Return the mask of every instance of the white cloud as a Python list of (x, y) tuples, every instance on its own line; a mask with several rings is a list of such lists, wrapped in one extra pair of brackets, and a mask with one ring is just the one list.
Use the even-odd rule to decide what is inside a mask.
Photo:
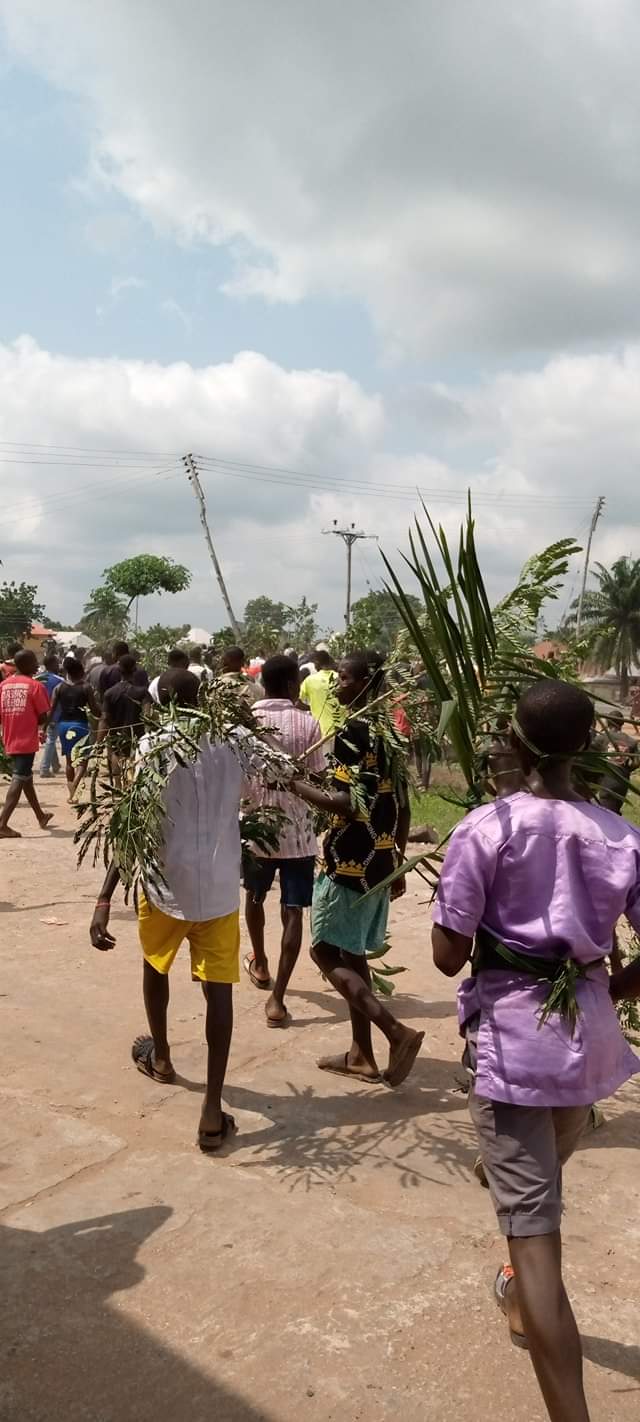
[(90, 168), (95, 182), (128, 198), (138, 212), (183, 242), (228, 244), (236, 257), (227, 290), (292, 302), (309, 293), (347, 294), (366, 303), (391, 353), (546, 351), (570, 343), (596, 344), (640, 330), (640, 294), (636, 277), (640, 205), (636, 160), (640, 125), (640, 12), (632, 0), (496, 0), (405, 0), (401, 7), (356, 0), (309, 5), (283, 0), (276, 7), (249, 0), (141, 0), (89, 7), (81, 0), (0, 0), (12, 50), (82, 98), (95, 132)]
[[(455, 535), (469, 484), (474, 495), (483, 565), (492, 594), (503, 592), (526, 557), (547, 542), (584, 531), (596, 494), (605, 493), (608, 503), (593, 551), (606, 562), (638, 545), (637, 472), (640, 456), (640, 345), (615, 355), (557, 358), (530, 372), (506, 372), (464, 390), (432, 387), (433, 402), (445, 406), (449, 445), (445, 459), (392, 451), (384, 403), (341, 372), (288, 371), (254, 352), (242, 352), (232, 362), (206, 367), (114, 359), (74, 359), (47, 352), (26, 336), (11, 346), (0, 348), (0, 482), (3, 576), (37, 582), (50, 614), (74, 621), (105, 566), (137, 550), (170, 553), (194, 570), (193, 588), (174, 599), (150, 600), (143, 610), (144, 620), (189, 621), (214, 628), (225, 617), (205, 552), (195, 504), (177, 456), (188, 450), (236, 465), (203, 462), (202, 473), (212, 531), (237, 609), (260, 592), (291, 603), (303, 595), (319, 603), (323, 624), (340, 626), (344, 597), (344, 551), (337, 539), (321, 537), (334, 518), (380, 536), (381, 546), (398, 562), (420, 487), (434, 516)], [(354, 562), (356, 597), (382, 575), (382, 565), (375, 544), (360, 544)], [(123, 453), (101, 468), (101, 449)]]

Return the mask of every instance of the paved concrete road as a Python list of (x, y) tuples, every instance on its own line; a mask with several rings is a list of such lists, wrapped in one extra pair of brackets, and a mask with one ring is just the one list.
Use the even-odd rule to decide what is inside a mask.
[[(426, 1047), (410, 1080), (396, 1092), (338, 1080), (315, 1070), (316, 1056), (348, 1046), (342, 1007), (304, 956), (293, 984), (291, 1029), (268, 1032), (262, 1018), (264, 999), (244, 978), (236, 995), (236, 1026), (226, 1099), (242, 1131), (224, 1158), (206, 1159), (194, 1147), (204, 1063), (202, 1005), (184, 960), (172, 976), (172, 1036), (179, 1084), (166, 1088), (145, 1080), (130, 1064), (131, 1039), (144, 1028), (135, 924), (119, 897), (113, 917), (118, 949), (101, 956), (88, 945), (87, 927), (98, 874), (75, 868), (71, 817), (60, 782), (45, 786), (44, 803), (56, 809), (55, 832), (41, 835), (25, 807), (14, 818), (25, 839), (0, 845), (2, 1093), (0, 1171), (1, 1244), (0, 1416), (26, 1422), (213, 1422), (374, 1422), (397, 1415), (405, 1422), (491, 1417), (496, 1422), (544, 1422), (527, 1357), (512, 1349), (489, 1293), (502, 1253), (487, 1195), (470, 1176), (475, 1146), (462, 1090), (452, 986), (429, 965), (427, 913), (417, 887), (393, 910), (393, 958), (409, 967), (396, 1002), (398, 1013), (427, 1031)], [(638, 1165), (640, 1092), (633, 1084), (606, 1106), (607, 1121), (567, 1169), (566, 1257), (569, 1283), (584, 1337), (594, 1422), (630, 1422), (640, 1414)], [(277, 903), (270, 896), (270, 942), (276, 943)]]

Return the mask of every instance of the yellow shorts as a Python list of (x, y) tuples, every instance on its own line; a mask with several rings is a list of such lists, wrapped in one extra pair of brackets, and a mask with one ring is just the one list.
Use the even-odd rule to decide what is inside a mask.
[(239, 911), (220, 917), (204, 921), (188, 921), (171, 917), (147, 902), (145, 895), (140, 894), (138, 917), (139, 936), (145, 960), (160, 974), (168, 974), (183, 941), (188, 938), (190, 948), (192, 976), (203, 982), (220, 983), (237, 983), (239, 979), (239, 954), (240, 940)]

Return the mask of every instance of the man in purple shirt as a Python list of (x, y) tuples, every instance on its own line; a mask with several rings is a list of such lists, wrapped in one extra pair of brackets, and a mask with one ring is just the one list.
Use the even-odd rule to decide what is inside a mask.
[(459, 1024), (466, 1041), (465, 1059), (473, 1078), (470, 1108), (479, 1139), (482, 1161), (502, 1233), (508, 1238), (511, 1263), (497, 1274), (496, 1295), (509, 1321), (512, 1341), (528, 1348), (552, 1422), (588, 1422), (579, 1334), (561, 1276), (561, 1168), (576, 1147), (595, 1101), (609, 1095), (640, 1068), (620, 1029), (611, 998), (637, 995), (640, 985), (626, 970), (610, 979), (606, 967), (617, 919), (623, 914), (640, 931), (640, 834), (616, 814), (579, 798), (571, 784), (571, 759), (588, 744), (593, 723), (593, 703), (582, 689), (550, 679), (533, 686), (520, 698), (511, 738), (528, 788), (472, 811), (455, 831), (443, 867), (434, 915), (433, 948), (435, 965), (453, 977), (473, 955), (471, 976), (459, 987)]

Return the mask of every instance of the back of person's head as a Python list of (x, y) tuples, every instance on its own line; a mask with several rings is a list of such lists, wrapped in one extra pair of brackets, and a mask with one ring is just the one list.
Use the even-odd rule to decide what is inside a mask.
[(158, 696), (161, 706), (167, 706), (173, 702), (180, 707), (191, 708), (197, 707), (200, 687), (199, 678), (184, 668), (175, 668), (161, 674), (158, 684)]
[(223, 672), (241, 672), (245, 662), (245, 651), (238, 646), (226, 648), (223, 654), (221, 666)]
[(13, 641), (8, 644), (7, 649), (7, 658), (10, 659), (15, 660), (15, 656), (23, 650), (21, 642)]
[(261, 669), (261, 678), (264, 689), (268, 697), (293, 699), (297, 697), (299, 682), (299, 675), (297, 663), (293, 658), (283, 654), (276, 654), (266, 660)]
[(125, 655), (129, 654), (129, 644), (125, 641), (117, 641), (113, 643), (112, 652), (112, 659), (113, 663), (119, 662), (120, 658)]
[(34, 652), (20, 647), (14, 656), (14, 660), (17, 674), (27, 676), (34, 676), (38, 666), (37, 658)]
[(57, 653), (51, 652), (44, 657), (44, 666), (46, 670), (55, 674), (58, 672), (59, 666), (59, 659)]
[(122, 676), (124, 680), (130, 679), (134, 675), (137, 664), (137, 659), (132, 653), (126, 652), (119, 657), (118, 662)]
[(200, 664), (202, 660), (202, 648), (199, 646), (195, 646), (191, 648), (191, 654), (190, 659), (192, 663)]
[(587, 746), (594, 719), (593, 701), (581, 687), (553, 678), (545, 678), (528, 688), (519, 698), (512, 724), (516, 738), (535, 758), (571, 759)]
[(184, 650), (180, 648), (172, 648), (168, 654), (167, 660), (169, 668), (180, 669), (187, 669), (189, 665), (189, 654)]
[(335, 661), (327, 650), (323, 649), (316, 649), (313, 654), (313, 659), (317, 670), (330, 669), (335, 669)]
[(65, 660), (65, 671), (68, 679), (73, 682), (77, 682), (83, 679), (84, 675), (84, 668), (82, 662), (77, 658), (68, 656)]

